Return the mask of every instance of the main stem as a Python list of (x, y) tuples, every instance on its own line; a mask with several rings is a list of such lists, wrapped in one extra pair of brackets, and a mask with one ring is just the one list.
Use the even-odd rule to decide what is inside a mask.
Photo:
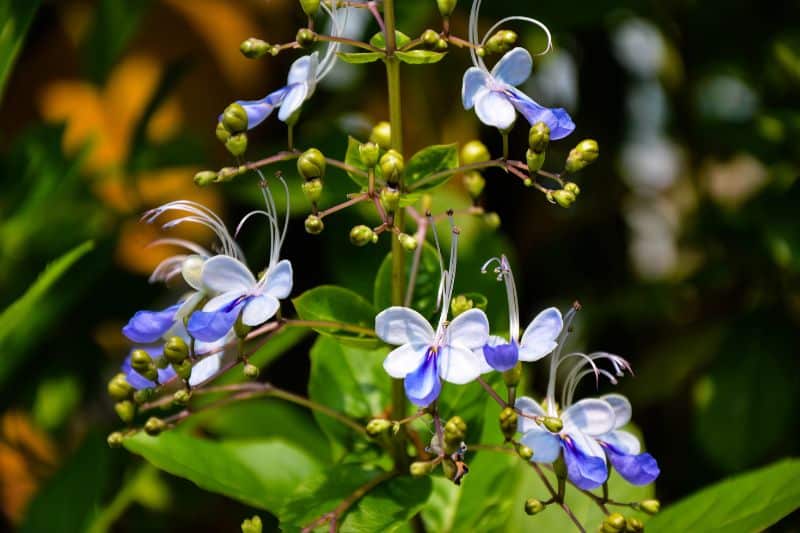
[[(400, 82), (400, 64), (394, 53), (396, 49), (396, 39), (395, 0), (385, 0), (383, 7), (385, 26), (385, 37), (387, 53), (386, 64), (389, 113), (391, 128), (391, 147), (402, 154), (403, 148), (402, 110), (401, 105)], [(404, 302), (405, 284), (405, 260), (403, 247), (397, 238), (392, 237), (392, 305), (402, 306)], [(396, 420), (404, 419), (405, 415), (406, 399), (402, 380), (396, 379), (392, 383), (392, 417)], [(395, 466), (399, 470), (405, 472), (408, 467), (408, 458), (405, 448), (404, 432), (399, 432), (394, 451)], [(403, 232), (405, 219), (405, 208), (399, 207), (394, 216), (394, 223), (399, 230)]]

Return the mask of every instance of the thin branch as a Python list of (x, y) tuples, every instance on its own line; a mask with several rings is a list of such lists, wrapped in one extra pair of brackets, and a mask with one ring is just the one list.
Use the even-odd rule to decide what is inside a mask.
[(371, 45), (371, 44), (356, 40), (347, 38), (327, 35), (317, 34), (318, 41), (335, 42), (352, 46), (373, 52), (384, 53), (384, 50)]
[(483, 162), (466, 165), (452, 169), (450, 169), (435, 173), (425, 177), (417, 181), (408, 187), (409, 192), (413, 191), (424, 185), (434, 182), (444, 177), (473, 170), (478, 170), (493, 167), (507, 168), (506, 162), (501, 159), (496, 159)]
[(328, 164), (337, 168), (344, 170), (349, 173), (357, 175), (364, 178), (368, 178), (368, 174), (362, 170), (335, 159), (326, 157), (325, 159)]
[(362, 194), (354, 197), (348, 200), (324, 210), (317, 213), (317, 215), (320, 219), (331, 214), (347, 208), (352, 206), (356, 204), (369, 199), (369, 196), (366, 194)]

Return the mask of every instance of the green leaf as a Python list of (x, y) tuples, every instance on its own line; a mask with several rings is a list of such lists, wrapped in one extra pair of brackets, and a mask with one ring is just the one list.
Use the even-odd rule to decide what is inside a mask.
[(5, 0), (0, 5), (0, 101), (2, 98), (5, 86), (30, 25), (41, 3), (41, 0)]
[(143, 16), (151, 4), (150, 0), (101, 0), (92, 11), (94, 15), (87, 36), (83, 44), (83, 52), (90, 79), (98, 84), (102, 84), (108, 76), (128, 43), (138, 29)]
[(355, 292), (336, 286), (318, 286), (302, 294), (292, 301), (300, 318), (307, 321), (340, 323), (342, 327), (320, 325), (313, 328), (317, 333), (334, 337), (343, 343), (354, 346), (367, 347), (376, 347), (381, 343), (374, 335), (373, 329), (376, 312), (371, 304)]
[[(348, 144), (345, 159), (345, 163), (350, 166), (361, 170), (366, 173), (369, 169), (362, 161), (359, 150), (359, 147), (362, 143), (351, 136), (348, 136)], [(361, 175), (353, 173), (348, 171), (347, 174), (353, 181), (363, 189), (368, 188), (368, 179)]]
[(199, 438), (177, 431), (170, 431), (153, 438), (141, 433), (124, 441), (125, 448), (142, 456), (155, 466), (169, 473), (189, 480), (206, 490), (224, 495), (255, 507), (275, 512), (285, 504), (291, 491), (303, 480), (321, 470), (323, 464), (314, 455), (280, 438), (253, 440), (237, 440), (213, 441)]
[[(413, 189), (415, 183), (434, 174), (457, 168), (459, 163), (457, 145), (452, 143), (447, 145), (433, 145), (423, 149), (413, 155), (408, 162), (404, 173), (405, 185)], [(415, 189), (415, 193), (430, 190), (448, 181), (453, 176), (451, 174), (442, 176)]]
[[(382, 413), (390, 402), (390, 380), (381, 365), (389, 349), (367, 350), (343, 345), (332, 338), (319, 337), (310, 351), (311, 369), (308, 390), (311, 399), (349, 416), (366, 424), (372, 418)], [(334, 456), (341, 455), (344, 450), (367, 444), (364, 436), (323, 414), (314, 412), (317, 422), (334, 447)]]
[(757, 470), (722, 481), (668, 507), (649, 521), (646, 528), (649, 533), (683, 531), (701, 531), (711, 533), (754, 531), (763, 531), (800, 507), (800, 485), (796, 482), (800, 474), (800, 460), (788, 459)]
[[(386, 47), (385, 37), (383, 32), (376, 33), (370, 40), (369, 44), (377, 48), (382, 48), (382, 49)], [(396, 30), (395, 33), (396, 47), (399, 48), (403, 47), (411, 41), (412, 39), (405, 34), (401, 32)]]
[[(432, 318), (436, 310), (437, 291), (440, 275), (438, 256), (434, 247), (425, 241), (420, 257), (420, 260), (411, 307), (415, 309), (428, 318)], [(375, 308), (382, 310), (392, 305), (391, 275), (392, 271), (392, 254), (388, 253), (379, 267), (374, 284), (373, 300)], [(405, 271), (409, 273), (413, 262), (414, 253), (405, 253), (406, 264)]]
[(386, 55), (382, 52), (340, 52), (336, 55), (343, 61), (352, 64), (362, 64), (371, 63), (383, 58)]
[(401, 61), (407, 64), (431, 64), (436, 63), (443, 59), (446, 54), (447, 53), (424, 50), (413, 50), (409, 51), (396, 51), (395, 54)]
[(43, 320), (37, 319), (41, 314), (38, 308), (49, 290), (68, 270), (75, 263), (92, 249), (94, 245), (92, 241), (87, 241), (73, 249), (50, 264), (31, 286), (27, 290), (25, 294), (4, 310), (0, 316), (0, 344), (3, 348), (3, 353), (0, 359), (0, 383), (4, 382), (13, 370), (21, 361), (28, 347), (36, 341), (36, 337), (45, 324)]
[[(298, 344), (304, 339), (312, 333), (304, 328), (284, 328), (284, 329), (270, 336), (268, 342), (266, 342), (252, 355), (248, 358), (248, 362), (255, 365), (261, 369), (268, 367), (274, 361)], [(248, 379), (244, 376), (242, 372), (227, 372), (215, 380), (215, 384), (225, 384), (242, 382)]]

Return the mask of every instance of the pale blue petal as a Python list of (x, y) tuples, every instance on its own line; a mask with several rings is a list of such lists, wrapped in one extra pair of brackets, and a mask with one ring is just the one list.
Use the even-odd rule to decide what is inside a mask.
[(604, 460), (598, 457), (585, 453), (582, 449), (575, 445), (575, 441), (568, 437), (563, 440), (564, 456), (567, 468), (568, 478), (578, 487), (585, 490), (591, 490), (600, 486), (608, 479), (608, 470)]
[(397, 348), (388, 354), (383, 363), (384, 370), (392, 377), (399, 379), (405, 378), (409, 374), (413, 372), (421, 366), (425, 359), (429, 346), (425, 344), (406, 344)]
[(158, 341), (173, 325), (175, 321), (175, 316), (180, 308), (180, 304), (177, 304), (160, 311), (137, 311), (122, 330), (123, 334), (130, 340), (137, 343), (152, 343)]
[(526, 432), (521, 439), (521, 443), (533, 450), (533, 455), (530, 461), (547, 464), (552, 463), (558, 459), (562, 447), (561, 440), (558, 436), (540, 428), (537, 426)]
[(539, 360), (549, 354), (556, 346), (556, 340), (563, 327), (563, 320), (560, 312), (555, 306), (542, 311), (537, 315), (526, 329), (522, 336), (520, 343), (519, 356), (520, 360), (531, 362)]
[(219, 310), (210, 312), (202, 311), (197, 311), (190, 316), (187, 327), (190, 334), (196, 339), (205, 342), (213, 342), (225, 336), (231, 329), (235, 323), (243, 306), (249, 299), (245, 298)]
[(439, 366), (439, 373), (443, 380), (456, 384), (465, 384), (475, 380), (480, 376), (480, 366), (478, 358), (471, 350), (455, 345), (445, 345), (440, 348), (438, 356)]
[(287, 78), (287, 85), (307, 83), (315, 79), (318, 62), (318, 53), (314, 52), (313, 54), (301, 57), (294, 61), (290, 68)]
[(526, 119), (532, 125), (539, 122), (543, 122), (550, 128), (550, 140), (558, 140), (566, 137), (574, 131), (575, 125), (567, 111), (561, 108), (547, 108), (537, 103), (520, 90), (513, 88), (509, 88), (506, 94), (513, 105)]
[(546, 414), (539, 403), (537, 403), (533, 398), (523, 396), (517, 399), (515, 403), (515, 408), (528, 416), (518, 416), (518, 431), (521, 433), (525, 433), (533, 429), (544, 430), (530, 417), (533, 416), (544, 417)]
[(491, 75), (498, 81), (513, 86), (517, 86), (523, 83), (530, 77), (533, 65), (533, 61), (529, 52), (525, 48), (517, 47), (506, 53), (497, 63), (492, 70)]
[(639, 440), (636, 436), (629, 432), (621, 430), (616, 430), (596, 438), (598, 440), (613, 446), (622, 453), (635, 455), (641, 452), (641, 445)]
[(267, 278), (265, 283), (264, 292), (279, 300), (287, 298), (290, 294), (293, 286), (293, 269), (290, 261), (285, 259), (280, 261), (268, 270), (266, 274)]
[(242, 323), (252, 327), (261, 325), (274, 316), (277, 311), (280, 307), (279, 301), (271, 295), (263, 294), (264, 295), (255, 296), (250, 299), (244, 307), (242, 313)]
[(565, 430), (570, 432), (573, 427), (590, 436), (599, 436), (607, 433), (614, 429), (614, 425), (615, 419), (614, 410), (608, 402), (598, 399), (594, 399), (588, 398), (575, 403), (565, 410), (561, 416)]
[(375, 321), (375, 330), (378, 337), (385, 342), (392, 345), (402, 345), (409, 344), (430, 346), (434, 339), (434, 331), (431, 325), (420, 313), (413, 309), (405, 307), (396, 306), (388, 308), (377, 315)]
[(309, 95), (309, 85), (305, 83), (299, 83), (288, 86), (289, 90), (285, 96), (280, 108), (278, 115), (279, 120), (286, 122), (302, 105)]
[(470, 67), (465, 73), (463, 77), (462, 90), (462, 102), (465, 109), (468, 110), (474, 106), (479, 93), (489, 91), (488, 85), (490, 80), (488, 74), (483, 70), (477, 67)]
[(220, 369), (222, 360), (224, 354), (218, 353), (205, 357), (193, 365), (189, 380), (189, 384), (194, 387), (202, 384), (214, 377)]
[(460, 346), (471, 350), (482, 347), (488, 341), (489, 335), (489, 325), (487, 316), (481, 309), (470, 309), (453, 319), (447, 329), (448, 337), (448, 343)]
[(630, 422), (632, 414), (632, 407), (630, 401), (623, 395), (615, 393), (605, 395), (600, 398), (610, 404), (615, 413), (615, 423), (614, 428), (617, 429), (622, 428)]
[[(288, 87), (284, 87), (269, 94), (263, 98), (256, 100), (240, 100), (236, 102), (244, 108), (248, 119), (247, 129), (249, 130), (256, 127), (269, 117), (275, 108), (279, 106), (288, 91)], [(222, 115), (220, 115), (219, 120), (222, 120)]]
[(204, 286), (214, 293), (223, 293), (237, 291), (244, 293), (250, 290), (256, 285), (256, 281), (253, 275), (247, 267), (241, 262), (229, 256), (223, 255), (217, 255), (207, 260), (203, 269), (202, 278)]
[(416, 405), (422, 407), (426, 407), (439, 397), (441, 390), (441, 380), (440, 382), (437, 366), (437, 357), (431, 353), (428, 353), (423, 362), (417, 369), (410, 373), (405, 377), (404, 384), (406, 394), (410, 401)]
[(505, 93), (491, 90), (479, 95), (476, 101), (475, 110), (477, 115), (481, 122), (488, 126), (492, 126), (502, 131), (510, 129), (516, 119), (516, 112), (514, 107)]

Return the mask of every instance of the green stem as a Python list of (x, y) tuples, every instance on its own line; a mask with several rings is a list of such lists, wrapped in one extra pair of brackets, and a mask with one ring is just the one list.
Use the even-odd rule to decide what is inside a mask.
[(508, 132), (503, 132), (501, 133), (502, 137), (503, 157), (504, 160), (507, 160), (509, 155), (509, 136)]

